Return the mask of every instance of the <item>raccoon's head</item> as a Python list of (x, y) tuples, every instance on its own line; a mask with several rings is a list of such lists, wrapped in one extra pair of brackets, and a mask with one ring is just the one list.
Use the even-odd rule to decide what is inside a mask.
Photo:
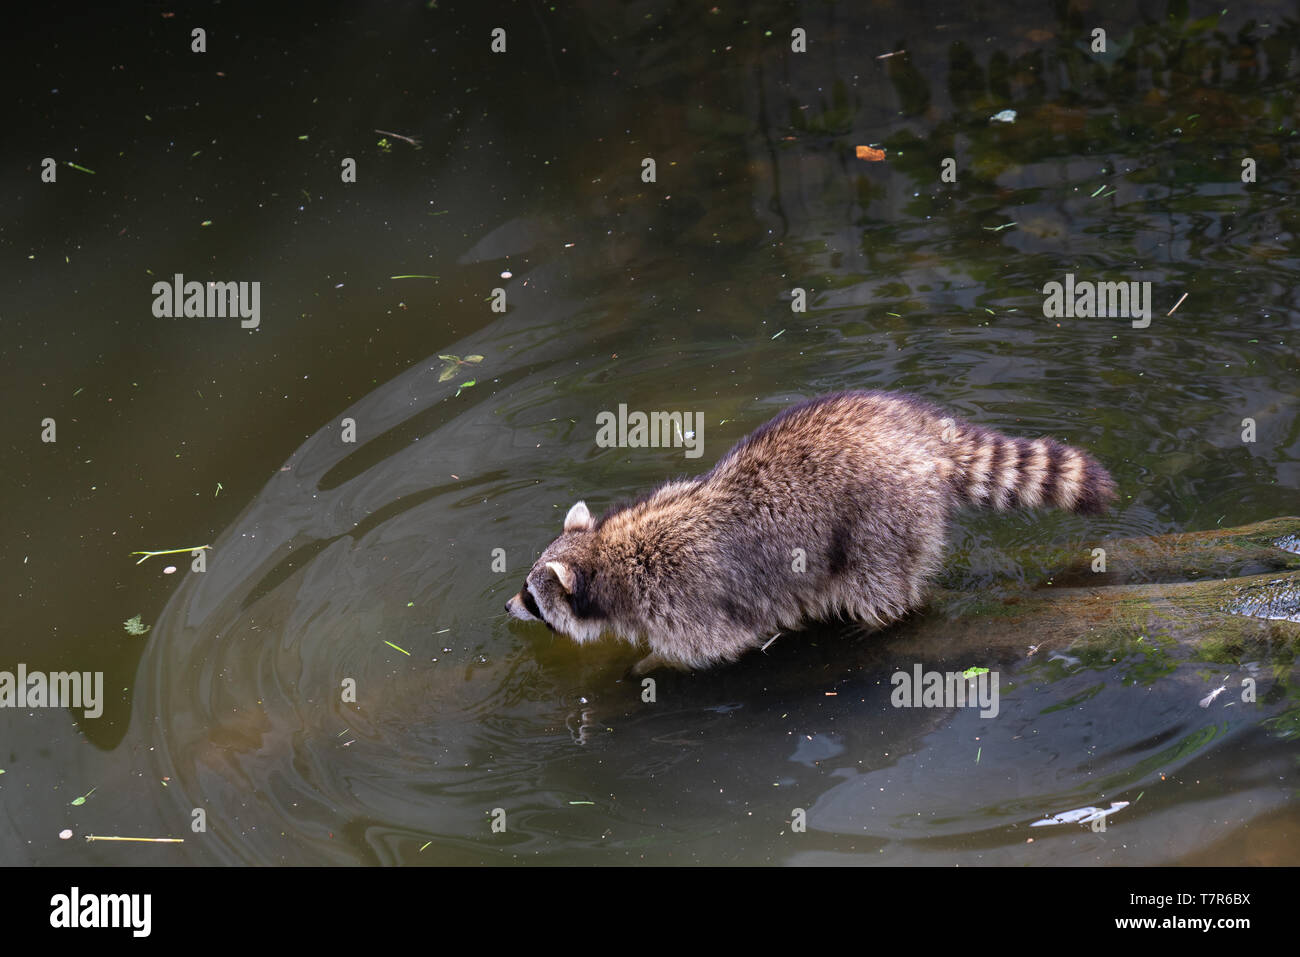
[(567, 513), (561, 535), (546, 548), (527, 576), (523, 588), (505, 604), (511, 617), (525, 621), (541, 621), (554, 631), (565, 634), (580, 643), (597, 639), (604, 629), (606, 615), (595, 595), (594, 521), (584, 502), (579, 501)]

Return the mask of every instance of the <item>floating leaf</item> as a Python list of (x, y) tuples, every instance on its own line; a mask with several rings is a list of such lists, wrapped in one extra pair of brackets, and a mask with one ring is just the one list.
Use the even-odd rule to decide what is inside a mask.
[(138, 614), (122, 623), (124, 628), (128, 634), (135, 636), (140, 636), (145, 634), (152, 628), (143, 624), (141, 615)]
[(462, 390), (476, 385), (476, 380), (471, 379), (465, 382), (461, 383), (454, 397), (458, 397)]
[(1129, 806), (1129, 802), (1123, 801), (1112, 801), (1109, 808), (1103, 809), (1092, 806), (1070, 810), (1033, 822), (1029, 826), (1033, 827), (1046, 826), (1065, 823), (1090, 823), (1095, 820), (1104, 819), (1110, 814)]
[(968, 679), (981, 675), (989, 673), (989, 668), (973, 667), (967, 669), (962, 673), (962, 677)]
[[(442, 382), (454, 377), (458, 368), (462, 365), (469, 363), (477, 364), (485, 358), (481, 355), (470, 355), (463, 359), (454, 355), (440, 355), (437, 357), (447, 363), (440, 372), (438, 381)], [(470, 381), (469, 385), (474, 384)]]
[(88, 797), (97, 789), (92, 786), (92, 789), (84, 795), (77, 798), (70, 802), (72, 806), (79, 806), (83, 805)]

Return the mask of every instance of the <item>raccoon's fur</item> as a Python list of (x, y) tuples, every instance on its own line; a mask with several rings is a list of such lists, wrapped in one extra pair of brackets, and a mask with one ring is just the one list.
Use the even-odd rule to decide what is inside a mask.
[(956, 419), (926, 402), (906, 395), (872, 392), (847, 392), (816, 398), (787, 409), (734, 446), (705, 476), (668, 482), (633, 504), (617, 506), (596, 521), (581, 500), (568, 511), (561, 535), (547, 547), (506, 609), (517, 619), (538, 620), (582, 643), (609, 632), (632, 642), (647, 640), (651, 653), (632, 669), (638, 675), (661, 665), (695, 670), (731, 660), (806, 620), (843, 615), (879, 628), (921, 605), (926, 578), (939, 566), (951, 510), (963, 505), (1002, 508), (1056, 507), (1086, 514), (1102, 513), (1116, 492), (1110, 474), (1085, 452), (1048, 439), (1013, 438)]

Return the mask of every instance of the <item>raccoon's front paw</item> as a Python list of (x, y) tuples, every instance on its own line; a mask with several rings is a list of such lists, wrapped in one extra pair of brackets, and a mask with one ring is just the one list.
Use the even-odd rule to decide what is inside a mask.
[(681, 665), (669, 661), (663, 658), (657, 653), (652, 652), (630, 667), (625, 674), (625, 678), (629, 679), (642, 677), (654, 670), (665, 668), (672, 668), (678, 670), (684, 670)]

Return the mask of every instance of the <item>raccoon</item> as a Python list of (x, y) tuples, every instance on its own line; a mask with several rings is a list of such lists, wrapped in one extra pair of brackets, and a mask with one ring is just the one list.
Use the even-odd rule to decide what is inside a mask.
[(637, 676), (664, 665), (690, 671), (728, 662), (805, 621), (840, 615), (879, 629), (921, 605), (925, 581), (939, 567), (951, 512), (962, 505), (1000, 509), (1054, 507), (1085, 514), (1102, 514), (1116, 494), (1112, 476), (1087, 453), (1046, 438), (1013, 438), (957, 419), (919, 398), (893, 393), (856, 391), (818, 397), (787, 409), (739, 442), (706, 475), (668, 482), (635, 502), (616, 506), (596, 520), (582, 500), (568, 510), (561, 535), (546, 548), (505, 608), (516, 620), (539, 621), (582, 644), (609, 632), (632, 643), (647, 641), (651, 652), (630, 669)]

